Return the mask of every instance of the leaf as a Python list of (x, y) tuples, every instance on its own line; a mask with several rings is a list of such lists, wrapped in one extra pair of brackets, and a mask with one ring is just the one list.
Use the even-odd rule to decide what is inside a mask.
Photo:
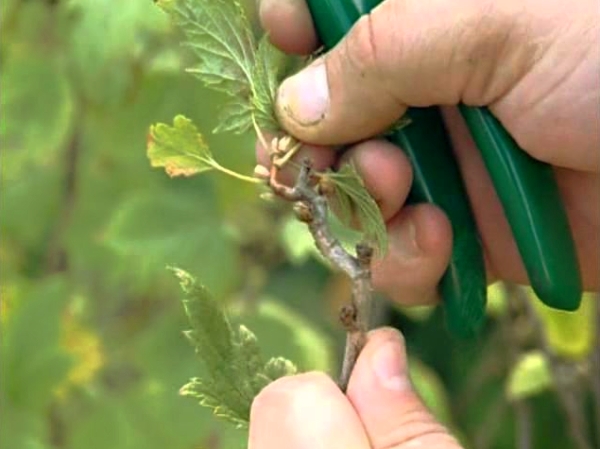
[(598, 301), (592, 292), (584, 294), (579, 309), (572, 312), (568, 312), (550, 308), (537, 299), (532, 291), (528, 289), (530, 299), (540, 318), (546, 334), (548, 343), (553, 352), (559, 356), (573, 360), (583, 360), (589, 356), (594, 348), (597, 322), (595, 318)]
[[(40, 166), (30, 163), (27, 174), (14, 179), (10, 173), (3, 179), (0, 191), (0, 203), (5, 212), (0, 214), (0, 238), (2, 242), (1, 246), (5, 248), (9, 245), (35, 252), (38, 252), (48, 244), (48, 230), (57, 219), (63, 188), (63, 181), (60, 171), (54, 168)], [(11, 163), (10, 149), (2, 147), (2, 168), (8, 170)], [(36, 210), (36, 220), (31, 220), (31, 210)], [(25, 203), (29, 207), (22, 207)]]
[(507, 384), (507, 394), (510, 400), (518, 400), (530, 397), (538, 394), (552, 387), (553, 381), (549, 366), (548, 360), (542, 351), (535, 350), (524, 354), (520, 358), (513, 367), (509, 376)]
[(507, 313), (508, 307), (508, 301), (505, 290), (503, 286), (502, 282), (496, 282), (487, 288), (487, 294), (486, 313), (490, 316), (495, 317), (499, 317), (503, 316)]
[(251, 26), (240, 4), (234, 0), (161, 0), (157, 4), (169, 14), (176, 26), (181, 29), (187, 38), (183, 45), (191, 48), (198, 60), (197, 65), (187, 70), (201, 80), (206, 85), (230, 95), (250, 92), (252, 68), (254, 64), (254, 54), (256, 43)]
[(214, 132), (226, 131), (240, 133), (248, 131), (255, 121), (261, 129), (273, 132), (280, 129), (274, 113), (274, 105), (276, 90), (280, 83), (292, 70), (297, 59), (289, 57), (272, 46), (265, 36), (259, 41), (254, 35), (252, 27), (241, 4), (235, 0), (162, 0), (157, 3), (169, 14), (175, 24), (185, 35), (184, 45), (192, 50), (198, 61), (195, 66), (186, 70), (203, 82), (206, 86), (224, 93), (232, 98), (221, 114), (222, 123), (215, 128)]
[(231, 422), (239, 427), (247, 427), (251, 405), (255, 396), (270, 382), (281, 376), (296, 373), (292, 363), (284, 360), (264, 362), (260, 350), (256, 336), (244, 326), (234, 329), (220, 304), (211, 296), (207, 290), (185, 271), (173, 268), (185, 295), (183, 303), (191, 328), (186, 334), (206, 368), (207, 373), (204, 378), (192, 378), (180, 391), (181, 395), (194, 398), (203, 406), (212, 410), (215, 415)]
[(263, 353), (271, 355), (281, 355), (294, 360), (302, 371), (311, 370), (330, 371), (334, 370), (334, 355), (332, 342), (321, 330), (299, 313), (282, 302), (268, 296), (260, 298), (255, 307), (250, 312), (242, 307), (231, 307), (230, 316), (237, 322), (243, 322), (255, 331)]
[(284, 250), (290, 262), (296, 265), (300, 265), (307, 261), (312, 256), (320, 255), (316, 247), (312, 237), (305, 224), (301, 223), (296, 217), (289, 217), (282, 226), (280, 238)]
[(402, 306), (396, 305), (395, 307), (403, 314), (407, 317), (413, 321), (418, 322), (423, 322), (430, 318), (435, 311), (435, 306), (422, 305), (418, 306)]
[(219, 125), (212, 132), (219, 133), (225, 132), (242, 133), (251, 129), (253, 125), (252, 120), (252, 109), (249, 104), (238, 99), (234, 99), (225, 105), (221, 110), (219, 114)]
[(183, 176), (187, 177), (210, 170), (214, 169), (240, 180), (252, 183), (262, 183), (258, 178), (243, 175), (220, 165), (213, 157), (201, 134), (190, 120), (182, 115), (174, 117), (173, 127), (161, 123), (151, 126), (147, 148), (147, 154), (153, 167), (164, 167), (167, 174), (172, 177)]
[(254, 94), (251, 99), (251, 102), (255, 118), (259, 128), (271, 131), (277, 131), (280, 129), (274, 110), (274, 105), (278, 88), (282, 80), (290, 73), (293, 61), (286, 55), (270, 44), (267, 35), (260, 40), (256, 56), (256, 61), (253, 68)]
[(16, 180), (30, 173), (34, 166), (53, 166), (67, 143), (75, 114), (75, 105), (74, 96), (65, 70), (57, 61), (46, 55), (40, 55), (32, 51), (7, 60), (0, 73), (0, 84), (5, 87), (0, 98), (0, 109), (2, 118), (0, 122), (0, 140), (2, 144), (2, 179), (7, 180)]
[(452, 416), (449, 396), (443, 383), (438, 374), (430, 367), (425, 364), (419, 359), (411, 357), (408, 364), (410, 377), (416, 392), (421, 398), (427, 407), (440, 422), (447, 426), (452, 425)]
[(197, 400), (201, 406), (211, 409), (214, 415), (232, 423), (237, 427), (246, 427), (250, 417), (246, 418), (247, 413), (241, 405), (241, 410), (236, 407), (231, 408), (224, 404), (224, 400), (221, 395), (222, 393), (221, 388), (211, 382), (207, 382), (197, 378), (193, 378), (180, 389), (180, 395), (187, 397), (191, 397)]
[(80, 93), (97, 105), (119, 107), (127, 95), (136, 88), (137, 81), (136, 70), (131, 66), (146, 63), (146, 54), (156, 55), (162, 53), (162, 47), (156, 43), (169, 28), (168, 19), (148, 0), (130, 0), (116, 4), (110, 0), (71, 0), (60, 5), (66, 19), (63, 27), (69, 29), (70, 33), (66, 48), (63, 53), (67, 53), (80, 89)]
[(47, 424), (43, 413), (33, 413), (29, 410), (23, 410), (15, 407), (7, 403), (3, 396), (0, 400), (3, 405), (2, 410), (2, 432), (0, 432), (0, 447), (5, 448), (40, 449), (52, 449), (47, 443)]
[(174, 118), (172, 127), (161, 123), (151, 126), (147, 150), (147, 154), (152, 167), (163, 167), (168, 175), (172, 177), (179, 176), (189, 176), (209, 170), (213, 168), (211, 164), (212, 156), (205, 142), (192, 121), (183, 116), (179, 115)]
[[(86, 412), (69, 421), (69, 445), (64, 449), (125, 449), (142, 448), (146, 449), (183, 448), (208, 448), (210, 439), (219, 439), (223, 448), (242, 448), (241, 441), (246, 432), (237, 431), (225, 422), (215, 420), (210, 410), (198, 407), (195, 401), (182, 399), (176, 392), (190, 378), (198, 375), (198, 360), (191, 356), (188, 342), (181, 338), (181, 330), (185, 322), (182, 318), (180, 303), (169, 301), (162, 304), (160, 314), (146, 321), (134, 339), (128, 339), (126, 354), (120, 355), (112, 354), (112, 365), (137, 367), (139, 377), (132, 388), (118, 388), (119, 394), (109, 394), (114, 391), (113, 385), (102, 388), (98, 386), (97, 394), (87, 396)], [(119, 376), (114, 369), (108, 365), (106, 375), (112, 379)], [(168, 280), (173, 281), (171, 271)]]
[(382, 255), (386, 253), (388, 244), (386, 227), (378, 205), (368, 192), (354, 164), (346, 164), (337, 172), (329, 171), (324, 174), (325, 179), (333, 182), (334, 191), (331, 201), (332, 207), (340, 216), (340, 220), (348, 227), (356, 221), (368, 239), (372, 240)]
[(66, 281), (61, 277), (53, 277), (39, 282), (12, 312), (3, 334), (0, 356), (0, 384), (1, 396), (6, 399), (11, 406), (30, 413), (41, 413), (51, 402), (55, 387), (65, 379), (72, 364), (71, 358), (60, 344), (60, 335), (61, 317), (69, 298)]
[(410, 125), (412, 123), (412, 119), (408, 115), (404, 115), (397, 120), (386, 130), (380, 135), (383, 137), (388, 137)]
[[(168, 264), (187, 269), (200, 266), (199, 271), (208, 288), (220, 295), (226, 294), (236, 284), (239, 271), (235, 269), (238, 253), (231, 236), (225, 226), (209, 183), (201, 178), (193, 181), (189, 180), (177, 187), (190, 186), (188, 191), (174, 188), (170, 189), (152, 190), (135, 194), (130, 192), (129, 197), (118, 203), (114, 213), (103, 231), (103, 245), (120, 258), (113, 262), (127, 266), (123, 270), (124, 282), (151, 285), (165, 274), (164, 267)], [(169, 187), (176, 183), (170, 182)]]
[(205, 287), (197, 282), (189, 273), (177, 268), (171, 268), (178, 279), (186, 298), (183, 302), (185, 311), (193, 330), (187, 332), (188, 337), (196, 347), (210, 351), (215, 353), (208, 354), (209, 358), (207, 362), (209, 369), (220, 367), (211, 365), (211, 363), (219, 363), (219, 360), (231, 358), (234, 350), (233, 343), (233, 332), (230, 324), (224, 313)]
[(267, 376), (272, 379), (276, 379), (282, 377), (296, 374), (297, 370), (296, 366), (293, 363), (286, 359), (281, 357), (275, 357), (270, 359), (266, 364), (264, 369)]

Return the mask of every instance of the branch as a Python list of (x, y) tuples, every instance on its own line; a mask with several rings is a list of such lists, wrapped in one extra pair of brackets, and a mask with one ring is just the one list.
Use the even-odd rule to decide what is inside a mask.
[(76, 124), (64, 154), (64, 160), (63, 164), (64, 172), (64, 184), (60, 207), (57, 215), (57, 219), (51, 231), (45, 256), (45, 272), (51, 274), (67, 270), (67, 257), (63, 241), (65, 233), (68, 229), (76, 202), (77, 178), (78, 174), (77, 170), (81, 152), (80, 143), (81, 138), (79, 129)]
[(551, 348), (546, 335), (543, 325), (528, 298), (521, 288), (513, 287), (515, 294), (524, 308), (527, 317), (535, 332), (535, 336), (538, 345), (548, 359), (550, 368), (555, 384), (555, 389), (567, 421), (568, 428), (574, 443), (578, 449), (592, 449), (593, 447), (587, 434), (587, 427), (586, 418), (581, 406), (581, 402), (578, 387), (577, 373), (572, 363), (566, 362), (558, 357)]
[(305, 159), (302, 163), (294, 186), (290, 187), (276, 181), (279, 168), (273, 163), (270, 170), (269, 185), (274, 194), (288, 201), (294, 202), (294, 211), (298, 219), (307, 224), (318, 249), (324, 257), (338, 269), (346, 273), (352, 282), (352, 302), (341, 309), (340, 320), (347, 333), (344, 358), (339, 383), (341, 390), (346, 391), (352, 370), (361, 351), (366, 343), (366, 335), (371, 323), (372, 294), (370, 265), (373, 254), (372, 248), (363, 243), (356, 246), (356, 257), (346, 251), (330, 230), (327, 220), (328, 212), (328, 199), (312, 185), (312, 171), (310, 159)]
[[(500, 325), (506, 341), (507, 355), (509, 366), (514, 364), (522, 353), (526, 343), (523, 334), (518, 329), (520, 324), (523, 311), (523, 303), (516, 301), (516, 287), (505, 283), (504, 286), (505, 292), (508, 302), (508, 312), (503, 317)], [(531, 449), (533, 446), (533, 424), (531, 406), (525, 399), (520, 399), (515, 401), (511, 404), (514, 412), (516, 437), (515, 444), (517, 449)]]

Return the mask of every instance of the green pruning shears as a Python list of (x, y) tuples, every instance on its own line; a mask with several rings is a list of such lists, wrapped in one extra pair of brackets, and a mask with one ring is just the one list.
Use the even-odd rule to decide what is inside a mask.
[[(534, 291), (543, 302), (553, 308), (571, 311), (578, 308), (582, 295), (581, 277), (572, 236), (551, 167), (532, 158), (522, 151), (488, 109), (461, 105), (460, 110), (481, 153), (507, 217)], [(430, 202), (443, 209), (451, 221), (454, 238), (451, 261), (440, 285), (448, 328), (453, 334), (463, 337), (474, 336), (484, 322), (486, 298), (486, 278), (482, 248), (465, 190), (439, 110), (435, 107), (409, 109), (407, 114), (411, 121), (410, 125), (391, 134), (387, 139), (402, 148), (411, 160), (414, 172), (414, 181), (409, 198), (410, 202)], [(383, 0), (307, 0), (319, 36), (326, 49), (332, 48), (350, 29), (358, 19), (379, 4)]]

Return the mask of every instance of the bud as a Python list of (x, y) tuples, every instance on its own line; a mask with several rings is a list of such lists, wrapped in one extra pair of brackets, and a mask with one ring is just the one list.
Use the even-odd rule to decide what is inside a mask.
[(283, 136), (285, 137), (280, 138), (277, 144), (277, 149), (278, 153), (283, 154), (287, 153), (291, 148), (292, 138), (291, 136), (287, 135)]
[(278, 137), (274, 137), (271, 141), (269, 150), (271, 154), (271, 156), (275, 155), (279, 155), (279, 151), (278, 149), (279, 143), (279, 139)]
[(318, 191), (320, 195), (327, 196), (332, 196), (335, 192), (336, 187), (334, 182), (329, 177), (325, 176), (320, 176), (318, 183)]
[(304, 202), (296, 202), (293, 207), (294, 212), (298, 220), (305, 223), (309, 223), (313, 221), (313, 213), (310, 205)]
[(270, 177), (270, 173), (268, 168), (262, 165), (259, 164), (254, 167), (254, 175), (256, 178), (263, 179), (267, 179)]
[(271, 202), (275, 200), (276, 196), (271, 192), (264, 192), (259, 195), (260, 199)]
[(356, 254), (359, 261), (362, 265), (367, 267), (370, 265), (373, 255), (374, 251), (372, 247), (365, 243), (360, 243), (356, 245)]

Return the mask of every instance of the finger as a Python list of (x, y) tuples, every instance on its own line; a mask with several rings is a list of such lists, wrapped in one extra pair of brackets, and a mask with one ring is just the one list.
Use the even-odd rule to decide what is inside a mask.
[(394, 145), (384, 140), (371, 140), (359, 144), (349, 149), (342, 157), (340, 163), (342, 164), (350, 162), (354, 163), (363, 180), (368, 191), (379, 205), (383, 218), (387, 221), (397, 214), (408, 195), (412, 181), (412, 169), (409, 161), (405, 154)]
[(416, 447), (436, 449), (460, 449), (459, 445), (443, 426), (434, 419), (413, 389), (409, 379), (404, 341), (400, 333), (394, 329), (387, 328), (371, 332), (367, 344), (361, 353), (354, 368), (348, 387), (347, 394), (362, 422), (370, 440), (372, 449), (406, 449)]
[(323, 373), (308, 373), (295, 376), (282, 378), (268, 385), (255, 399), (252, 405), (250, 418), (249, 449), (311, 449), (316, 448), (339, 449), (370, 449), (368, 439), (356, 413), (337, 385)]
[(374, 287), (392, 300), (404, 305), (415, 305), (430, 304), (438, 300), (436, 287), (448, 264), (452, 248), (452, 232), (450, 223), (444, 213), (433, 205), (422, 204), (414, 206), (406, 206), (393, 218), (388, 222), (389, 248), (383, 259), (374, 260), (372, 272)]
[[(489, 104), (508, 91), (526, 70), (537, 52), (523, 50), (530, 43), (523, 41), (528, 34), (519, 32), (529, 23), (521, 8), (513, 2), (470, 1), (454, 2), (439, 0), (424, 2), (417, 0), (387, 0), (359, 20), (342, 41), (326, 55), (284, 82), (279, 90), (277, 107), (280, 120), (289, 132), (304, 141), (321, 144), (346, 143), (376, 135), (392, 123), (410, 106), (465, 103), (475, 105)], [(499, 58), (507, 61), (506, 70), (494, 71), (502, 62)]]
[(259, 14), (262, 26), (269, 35), (271, 42), (282, 50), (288, 53), (306, 55), (312, 53), (317, 47), (317, 38), (309, 10), (304, 0), (261, 0), (259, 7)]

